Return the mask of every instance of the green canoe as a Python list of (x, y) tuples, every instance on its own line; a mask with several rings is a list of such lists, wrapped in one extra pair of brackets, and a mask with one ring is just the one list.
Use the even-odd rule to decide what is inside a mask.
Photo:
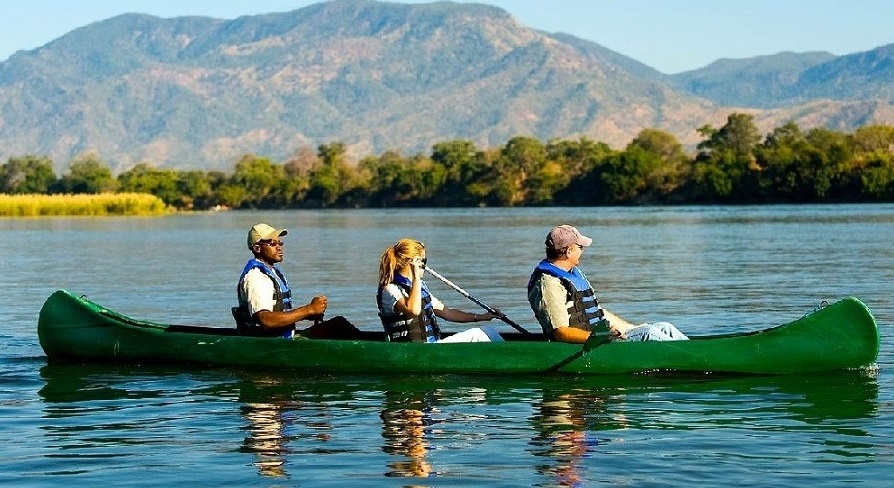
[(321, 372), (362, 372), (519, 374), (546, 373), (587, 374), (622, 374), (652, 371), (703, 372), (754, 374), (795, 374), (859, 368), (873, 365), (878, 355), (880, 340), (877, 324), (867, 307), (856, 298), (845, 298), (784, 325), (753, 332), (693, 337), (688, 341), (656, 342), (602, 342), (580, 345), (544, 341), (540, 334), (503, 333), (506, 343), (419, 344), (386, 342), (383, 332), (364, 332), (353, 339), (257, 338), (237, 335), (236, 329), (163, 324), (129, 318), (62, 289), (48, 297), (39, 315), (38, 332), (40, 343), (50, 361), (88, 362), (107, 361), (134, 363), (173, 363), (306, 370)]

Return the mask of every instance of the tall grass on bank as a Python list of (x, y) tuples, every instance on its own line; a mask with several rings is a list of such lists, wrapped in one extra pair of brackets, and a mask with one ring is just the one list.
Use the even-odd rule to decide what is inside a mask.
[(14, 195), (0, 194), (0, 217), (76, 216), (120, 216), (159, 215), (169, 212), (162, 200), (152, 194), (132, 193), (105, 193), (101, 194), (60, 194), (54, 195), (32, 194)]

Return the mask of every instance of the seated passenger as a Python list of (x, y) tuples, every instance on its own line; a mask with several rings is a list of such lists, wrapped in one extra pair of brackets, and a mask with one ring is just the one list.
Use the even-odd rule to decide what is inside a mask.
[(531, 275), (528, 285), (528, 301), (548, 340), (584, 344), (593, 330), (608, 332), (620, 339), (632, 341), (660, 340), (688, 340), (686, 336), (670, 323), (664, 322), (635, 326), (603, 309), (596, 299), (595, 292), (586, 277), (577, 267), (585, 247), (591, 246), (592, 239), (581, 234), (574, 226), (561, 225), (552, 229), (545, 240), (546, 258), (539, 263)]
[(240, 276), (237, 287), (238, 307), (232, 310), (240, 332), (244, 335), (282, 337), (290, 338), (294, 336), (296, 322), (304, 320), (315, 320), (315, 325), (300, 332), (302, 336), (312, 338), (353, 338), (361, 336), (361, 332), (343, 317), (338, 316), (326, 321), (322, 320), (328, 305), (327, 296), (314, 296), (308, 304), (298, 307), (293, 307), (292, 292), (285, 276), (276, 265), (284, 259), (282, 237), (288, 234), (287, 229), (276, 229), (266, 223), (258, 223), (249, 230), (247, 244), (254, 257), (247, 262)]
[(493, 326), (485, 326), (474, 328), (445, 337), (441, 336), (437, 317), (453, 322), (463, 323), (489, 321), (498, 316), (489, 312), (480, 314), (467, 312), (447, 307), (430, 293), (426, 284), (422, 279), (426, 260), (425, 247), (421, 242), (410, 239), (403, 239), (385, 249), (381, 256), (377, 300), (380, 318), (390, 341), (439, 343), (458, 342), (482, 342), (503, 340)]

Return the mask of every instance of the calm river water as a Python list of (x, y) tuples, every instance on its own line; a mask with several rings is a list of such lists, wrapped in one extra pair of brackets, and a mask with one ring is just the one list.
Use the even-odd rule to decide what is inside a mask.
[[(138, 218), (0, 220), (0, 318), (0, 432), (0, 484), (7, 486), (500, 486), (590, 486), (604, 483), (636, 486), (725, 485), (752, 486), (835, 486), (853, 482), (871, 486), (894, 485), (894, 356), (889, 328), (894, 316), (894, 205), (842, 205), (826, 206), (383, 210), (234, 212)], [(284, 267), (300, 299), (326, 292), (332, 314), (344, 314), (363, 328), (378, 329), (374, 300), (378, 257), (383, 248), (403, 236), (426, 241), (431, 267), (526, 327), (537, 329), (523, 292), (530, 270), (543, 254), (543, 237), (553, 225), (570, 222), (595, 239), (582, 261), (607, 308), (634, 321), (668, 320), (691, 335), (762, 328), (796, 319), (822, 302), (853, 294), (868, 304), (880, 324), (883, 344), (876, 371), (798, 377), (688, 378), (638, 376), (614, 378), (325, 375), (321, 374), (193, 368), (48, 365), (36, 338), (36, 320), (42, 302), (55, 288), (69, 289), (125, 314), (161, 322), (229, 326), (236, 278), (248, 256), (244, 234), (257, 220), (289, 228)], [(428, 280), (433, 292), (450, 305), (475, 311), (475, 305), (434, 279)]]

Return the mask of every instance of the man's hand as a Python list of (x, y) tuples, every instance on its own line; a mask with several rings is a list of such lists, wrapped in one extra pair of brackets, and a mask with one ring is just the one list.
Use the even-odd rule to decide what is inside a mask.
[(617, 338), (622, 339), (627, 339), (626, 333), (622, 330), (614, 325), (610, 325), (609, 330), (612, 334), (614, 336)]
[(323, 316), (327, 308), (328, 304), (328, 297), (321, 295), (313, 297), (308, 306), (312, 315), (318, 315), (321, 317)]

